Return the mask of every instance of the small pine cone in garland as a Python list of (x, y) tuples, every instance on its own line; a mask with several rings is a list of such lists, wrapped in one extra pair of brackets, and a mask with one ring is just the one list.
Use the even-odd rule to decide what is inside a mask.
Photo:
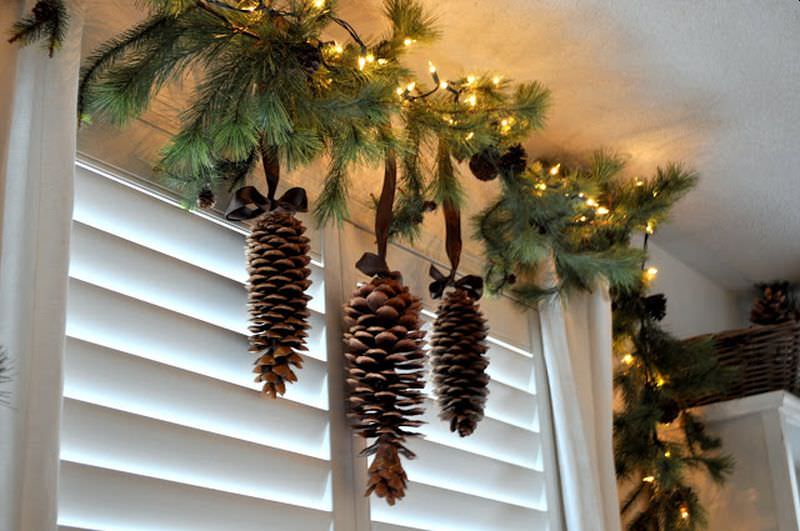
[(755, 300), (751, 310), (750, 321), (755, 324), (765, 325), (782, 323), (796, 318), (797, 310), (792, 293), (792, 286), (787, 282), (776, 282), (769, 284), (762, 284), (758, 286), (761, 292), (760, 297)]
[(214, 207), (216, 203), (216, 198), (214, 193), (209, 187), (204, 187), (199, 193), (197, 199), (197, 207), (200, 209), (210, 209)]
[(363, 455), (375, 455), (370, 471), (367, 496), (374, 492), (392, 505), (405, 495), (406, 476), (400, 461), (400, 455), (413, 459), (414, 455), (405, 445), (406, 438), (418, 435), (406, 429), (422, 426), (422, 421), (412, 418), (423, 414), (424, 362), (425, 355), (422, 346), (424, 332), (420, 328), (421, 301), (412, 294), (396, 273), (391, 278), (375, 277), (369, 282), (358, 287), (345, 309), (345, 322), (347, 329), (345, 334), (349, 412), (348, 416), (355, 431), (363, 437), (376, 440), (364, 450)]
[(490, 181), (496, 178), (499, 173), (500, 154), (496, 147), (492, 146), (481, 151), (472, 156), (469, 162), (469, 168), (475, 177), (482, 181)]
[(298, 381), (293, 368), (302, 368), (302, 358), (298, 352), (307, 350), (305, 344), (307, 335), (309, 310), (307, 304), (311, 297), (305, 293), (311, 284), (309, 264), (309, 239), (304, 235), (305, 227), (292, 213), (279, 210), (270, 213), (259, 220), (248, 239), (247, 246), (248, 269), (249, 273), (250, 352), (258, 356), (253, 372), (257, 374), (255, 381), (264, 383), (262, 391), (273, 398), (285, 393), (286, 383)]
[(465, 289), (458, 287), (445, 294), (438, 311), (434, 326), (430, 352), (434, 386), (440, 408), (440, 418), (450, 423), (450, 430), (464, 437), (473, 433), (483, 416), (488, 393), (489, 376), (485, 373), (489, 363), (485, 354), (488, 349), (486, 321), (481, 312), (479, 306)]

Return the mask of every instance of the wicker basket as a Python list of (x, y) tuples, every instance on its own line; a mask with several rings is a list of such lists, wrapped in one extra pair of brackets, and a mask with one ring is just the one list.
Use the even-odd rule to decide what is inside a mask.
[(745, 329), (729, 331), (713, 335), (714, 348), (720, 362), (724, 366), (734, 367), (738, 369), (737, 377), (725, 393), (705, 397), (693, 405), (701, 405), (754, 395), (777, 390), (785, 390), (800, 397), (800, 321), (791, 321), (774, 325), (755, 325)]

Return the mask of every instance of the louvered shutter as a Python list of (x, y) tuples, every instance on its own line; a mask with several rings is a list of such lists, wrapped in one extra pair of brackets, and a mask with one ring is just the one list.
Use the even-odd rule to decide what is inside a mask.
[(252, 358), (247, 352), (244, 234), (198, 214), (189, 213), (170, 202), (84, 164), (78, 164), (70, 271), (58, 522), (65, 529), (136, 530), (186, 529), (285, 530), (329, 530), (333, 522), (322, 257), (319, 239), (314, 237), (312, 322), (310, 346), (300, 380), (277, 402), (261, 397), (250, 377)]

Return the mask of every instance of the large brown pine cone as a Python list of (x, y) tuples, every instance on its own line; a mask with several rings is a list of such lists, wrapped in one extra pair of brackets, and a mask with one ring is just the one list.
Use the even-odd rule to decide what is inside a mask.
[(345, 334), (349, 412), (348, 416), (355, 431), (366, 438), (376, 440), (364, 450), (363, 455), (376, 455), (371, 467), (367, 495), (374, 492), (392, 504), (404, 495), (406, 478), (398, 453), (410, 459), (415, 455), (405, 446), (406, 438), (419, 435), (406, 429), (420, 426), (423, 422), (412, 418), (423, 414), (424, 362), (425, 355), (422, 349), (423, 332), (420, 328), (420, 302), (398, 278), (376, 277), (358, 288), (344, 311), (347, 330)]
[(430, 352), (434, 386), (440, 408), (440, 418), (450, 423), (450, 430), (464, 437), (473, 433), (483, 416), (488, 393), (489, 376), (485, 372), (489, 362), (485, 354), (488, 349), (486, 322), (478, 305), (464, 288), (457, 288), (446, 293), (439, 307), (433, 330)]
[(755, 299), (751, 310), (750, 321), (755, 324), (765, 325), (782, 323), (796, 318), (796, 314), (797, 310), (792, 291), (793, 287), (787, 282), (776, 282), (771, 284), (765, 284), (759, 285), (761, 292), (760, 298)]
[(247, 241), (247, 252), (249, 277), (250, 351), (258, 356), (253, 372), (257, 374), (255, 381), (264, 383), (263, 392), (273, 398), (286, 392), (286, 382), (294, 382), (298, 380), (293, 368), (302, 368), (302, 358), (298, 352), (307, 350), (305, 343), (309, 326), (307, 320), (309, 312), (306, 306), (311, 297), (304, 292), (311, 286), (309, 263), (309, 239), (303, 235), (306, 230), (301, 221), (292, 214), (284, 211), (273, 211), (259, 220)]

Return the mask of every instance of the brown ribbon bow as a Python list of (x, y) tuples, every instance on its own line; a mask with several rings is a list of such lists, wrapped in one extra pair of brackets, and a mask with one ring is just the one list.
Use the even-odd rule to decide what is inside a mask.
[(307, 192), (302, 188), (297, 187), (289, 189), (278, 199), (265, 198), (254, 186), (246, 186), (237, 190), (225, 214), (226, 219), (232, 221), (242, 221), (256, 218), (268, 211), (273, 211), (279, 208), (290, 212), (306, 212), (308, 208)]

